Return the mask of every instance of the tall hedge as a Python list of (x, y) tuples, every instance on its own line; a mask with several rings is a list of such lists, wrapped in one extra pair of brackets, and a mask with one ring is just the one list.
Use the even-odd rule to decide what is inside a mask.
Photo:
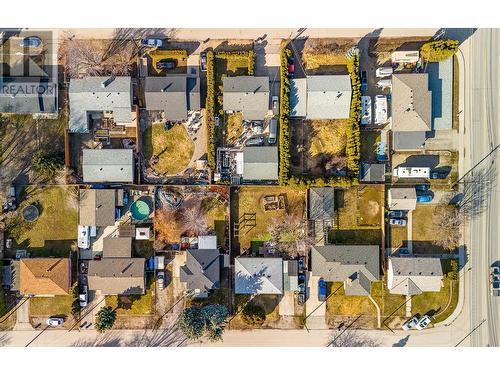
[(290, 143), (289, 124), (290, 102), (290, 80), (288, 74), (288, 60), (292, 53), (290, 49), (285, 47), (281, 50), (280, 57), (280, 103), (279, 126), (279, 181), (280, 185), (287, 185), (290, 177)]
[(207, 51), (207, 90), (205, 111), (207, 130), (207, 159), (208, 164), (212, 170), (215, 170), (216, 164), (216, 140), (215, 117), (214, 113), (215, 109), (215, 76), (214, 55), (214, 51)]
[(436, 40), (438, 41), (427, 42), (421, 47), (420, 52), (422, 58), (429, 62), (436, 62), (445, 60), (454, 55), (458, 51), (459, 43), (457, 40)]
[(360, 137), (361, 105), (361, 85), (359, 73), (359, 55), (357, 54), (348, 59), (347, 68), (351, 79), (352, 93), (349, 122), (347, 129), (346, 155), (347, 169), (347, 176), (353, 180), (357, 180), (359, 174), (361, 146)]

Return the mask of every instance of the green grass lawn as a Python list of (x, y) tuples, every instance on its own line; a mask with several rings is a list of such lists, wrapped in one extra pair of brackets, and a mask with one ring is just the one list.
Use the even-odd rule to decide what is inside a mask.
[(361, 143), (361, 161), (366, 162), (372, 162), (377, 161), (377, 157), (376, 153), (377, 145), (381, 140), (381, 136), (379, 131), (360, 131)]
[(71, 316), (71, 309), (74, 297), (70, 294), (66, 296), (42, 297), (34, 297), (30, 299), (30, 316), (51, 316), (56, 315)]
[(390, 316), (405, 316), (405, 296), (401, 295), (394, 294), (390, 294), (387, 286), (385, 278), (384, 279), (376, 282), (372, 283), (372, 290), (371, 294), (372, 296), (379, 306), (381, 310), (381, 315), (383, 319)]
[[(26, 198), (22, 202), (14, 217), (9, 219), (6, 226), (7, 236), (14, 239), (13, 252), (18, 248), (29, 249), (34, 257), (52, 256), (57, 257), (67, 256), (70, 249), (77, 236), (77, 212), (75, 200), (70, 198), (76, 194), (67, 190), (75, 188), (53, 187), (43, 188), (27, 187), (24, 194)], [(40, 214), (39, 218), (33, 223), (26, 222), (22, 217), (21, 209), (29, 204), (34, 204), (39, 208)]]
[(150, 160), (152, 156), (158, 157), (157, 162), (151, 167), (157, 172), (163, 174), (174, 174), (182, 172), (188, 165), (194, 152), (194, 144), (187, 131), (183, 125), (175, 124), (170, 130), (165, 130), (163, 123), (156, 123), (146, 129), (142, 136), (142, 140), (144, 149), (144, 155), (146, 160)]
[(117, 296), (106, 296), (105, 301), (107, 306), (111, 306), (116, 311), (117, 315), (150, 315), (154, 313), (153, 298), (153, 293), (155, 285), (154, 278), (150, 275), (147, 276), (147, 287), (145, 295)]
[(412, 298), (412, 314), (420, 313), (422, 315), (429, 313), (433, 316), (433, 324), (445, 320), (454, 310), (458, 301), (458, 280), (452, 280), (448, 277), (444, 277), (442, 290), (438, 292), (427, 292), (417, 295)]

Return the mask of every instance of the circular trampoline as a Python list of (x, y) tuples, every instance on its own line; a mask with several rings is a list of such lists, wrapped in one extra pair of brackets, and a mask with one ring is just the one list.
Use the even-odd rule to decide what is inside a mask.
[(39, 211), (37, 207), (34, 205), (29, 205), (22, 210), (22, 215), (25, 221), (32, 222), (38, 219), (39, 215)]
[(151, 212), (149, 205), (146, 202), (141, 200), (136, 200), (138, 201), (133, 202), (130, 208), (131, 215), (134, 220), (140, 221), (144, 220), (148, 218)]

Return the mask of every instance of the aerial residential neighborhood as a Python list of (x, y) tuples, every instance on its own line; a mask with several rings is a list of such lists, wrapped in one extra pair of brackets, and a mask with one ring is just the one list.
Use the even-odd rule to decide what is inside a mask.
[[(498, 225), (495, 153), (499, 127), (493, 128), (498, 91), (477, 92), (498, 77), (495, 73), (476, 74), (479, 44), (498, 43), (498, 29), (481, 29), (239, 29), (232, 34), (229, 29), (66, 29), (0, 29), (0, 201), (3, 207), (0, 216), (0, 328), (13, 346), (75, 346), (91, 337), (95, 346), (124, 346), (247, 345), (255, 339), (255, 345), (380, 346), (498, 346), (500, 287)], [(497, 49), (482, 52), (498, 65)], [(140, 344), (132, 344), (132, 333), (144, 335)], [(169, 332), (161, 343), (157, 332)]]

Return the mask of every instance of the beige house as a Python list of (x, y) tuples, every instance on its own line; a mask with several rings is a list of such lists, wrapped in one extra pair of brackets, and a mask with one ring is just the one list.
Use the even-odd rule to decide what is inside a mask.
[(416, 209), (416, 192), (415, 188), (391, 188), (388, 192), (388, 208), (391, 210), (403, 210), (408, 211)]
[(399, 294), (409, 296), (419, 294), (423, 292), (439, 292), (442, 286), (443, 273), (440, 258), (412, 257), (388, 257), (388, 264), (387, 282), (390, 293), (395, 294)]

